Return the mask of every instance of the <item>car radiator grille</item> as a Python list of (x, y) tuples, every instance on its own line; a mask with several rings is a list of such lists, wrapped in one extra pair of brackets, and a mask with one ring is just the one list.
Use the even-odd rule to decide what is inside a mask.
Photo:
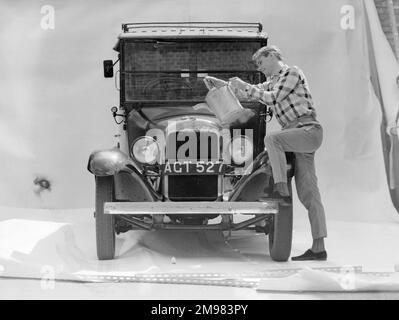
[(217, 200), (218, 194), (218, 175), (169, 175), (168, 178), (168, 195), (170, 200), (175, 201), (213, 201)]

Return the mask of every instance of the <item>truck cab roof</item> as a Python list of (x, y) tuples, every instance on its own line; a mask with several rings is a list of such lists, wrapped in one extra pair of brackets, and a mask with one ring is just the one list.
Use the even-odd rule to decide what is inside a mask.
[(258, 23), (224, 22), (159, 22), (155, 23), (126, 23), (122, 24), (122, 32), (118, 37), (118, 41), (113, 50), (119, 51), (120, 40), (130, 39), (145, 40), (156, 40), (199, 39), (226, 39), (249, 40), (268, 40), (268, 35), (262, 31), (262, 24)]

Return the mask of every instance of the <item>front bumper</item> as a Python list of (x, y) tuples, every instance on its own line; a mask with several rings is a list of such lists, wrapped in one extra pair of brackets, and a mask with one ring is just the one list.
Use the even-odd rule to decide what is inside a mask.
[(276, 214), (278, 211), (278, 201), (256, 202), (182, 202), (106, 202), (104, 205), (104, 214), (142, 215), (163, 214), (182, 214), (197, 215), (220, 214), (246, 214), (250, 215), (259, 214)]
[[(104, 203), (104, 213), (107, 214), (117, 215), (127, 222), (139, 228), (148, 230), (157, 229), (190, 230), (239, 230), (267, 219), (272, 215), (277, 214), (279, 210), (279, 205), (278, 201), (269, 201), (265, 202), (108, 202)], [(219, 224), (199, 225), (171, 224), (164, 222), (164, 216), (169, 215), (176, 215), (221, 215), (222, 220)], [(233, 222), (232, 216), (237, 214), (246, 215), (251, 215), (255, 217), (236, 223)], [(147, 222), (137, 216), (152, 215), (152, 222)]]

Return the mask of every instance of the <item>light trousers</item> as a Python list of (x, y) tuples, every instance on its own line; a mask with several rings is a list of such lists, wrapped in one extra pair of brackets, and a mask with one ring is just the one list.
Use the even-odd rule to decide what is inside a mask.
[(312, 235), (313, 239), (315, 239), (327, 237), (327, 230), (325, 213), (318, 187), (314, 160), (315, 152), (321, 145), (323, 138), (323, 130), (320, 124), (314, 124), (298, 128), (284, 129), (281, 131), (268, 134), (265, 138), (265, 145), (268, 152), (273, 174), (274, 182), (287, 182), (287, 166), (285, 152), (295, 152), (295, 180), (298, 198), (308, 211)]

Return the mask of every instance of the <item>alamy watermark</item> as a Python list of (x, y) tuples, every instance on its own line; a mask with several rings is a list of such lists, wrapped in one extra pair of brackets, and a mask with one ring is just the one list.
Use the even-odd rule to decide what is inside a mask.
[(40, 270), (41, 279), (40, 280), (40, 286), (42, 290), (54, 290), (55, 288), (56, 278), (57, 274), (61, 273), (64, 269), (62, 265), (56, 266), (58, 267), (51, 265), (43, 265)]
[(40, 22), (40, 25), (43, 30), (54, 30), (55, 28), (55, 8), (51, 5), (45, 5), (41, 7), (40, 12), (42, 15)]
[(355, 8), (351, 5), (344, 5), (343, 7), (342, 5), (340, 12), (342, 16), (340, 21), (340, 25), (343, 30), (354, 30), (355, 28)]
[(339, 282), (342, 288), (342, 289), (346, 290), (351, 291), (356, 289), (356, 272), (355, 267), (354, 267), (350, 265), (345, 265), (340, 268), (340, 275)]
[(170, 121), (165, 130), (158, 128), (154, 128), (147, 131), (145, 135), (147, 141), (138, 149), (143, 154), (148, 153), (149, 158), (156, 158), (155, 162), (159, 164), (189, 163), (195, 161), (215, 161), (222, 160), (224, 164), (238, 163), (245, 167), (253, 162), (254, 142), (254, 129), (232, 129), (224, 128), (220, 130), (216, 128), (197, 128), (193, 127), (179, 128), (181, 124), (174, 121)]

